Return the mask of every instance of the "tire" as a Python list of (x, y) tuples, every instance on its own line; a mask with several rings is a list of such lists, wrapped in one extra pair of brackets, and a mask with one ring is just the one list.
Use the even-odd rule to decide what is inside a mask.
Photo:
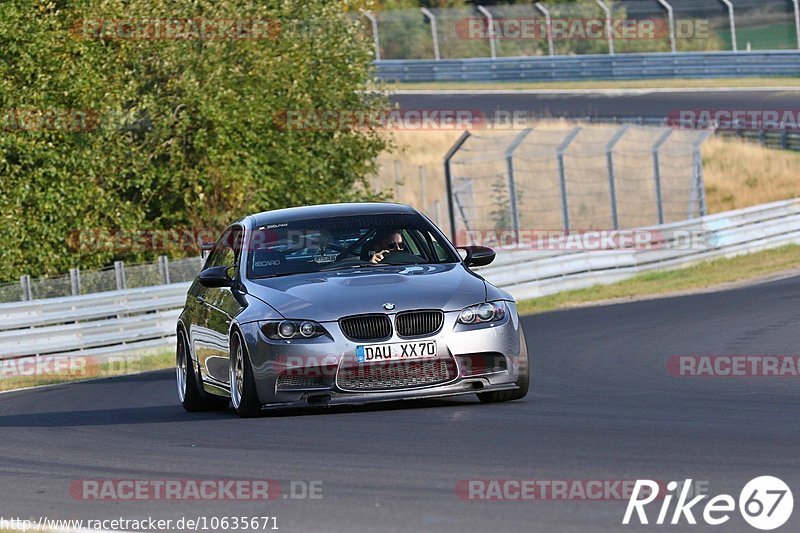
[(495, 391), (477, 394), (479, 400), (483, 403), (496, 403), (516, 400), (524, 398), (527, 394), (529, 389), (530, 375), (530, 369), (526, 339), (520, 324), (520, 373), (516, 383), (518, 389)]
[(230, 369), (231, 403), (235, 410), (241, 417), (245, 418), (258, 416), (261, 412), (261, 404), (258, 398), (251, 364), (239, 332), (234, 332), (231, 338), (230, 347)]
[(183, 331), (179, 329), (177, 337), (176, 358), (176, 377), (179, 401), (186, 411), (191, 412), (225, 409), (229, 403), (227, 399), (210, 396), (203, 392), (200, 378), (196, 374), (189, 352), (187, 340)]

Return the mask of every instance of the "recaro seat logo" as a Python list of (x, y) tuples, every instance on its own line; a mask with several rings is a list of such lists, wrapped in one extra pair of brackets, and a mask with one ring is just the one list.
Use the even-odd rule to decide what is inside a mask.
[[(753, 479), (747, 483), (739, 494), (738, 509), (743, 519), (754, 528), (765, 531), (777, 529), (786, 523), (792, 514), (794, 502), (791, 490), (781, 479), (771, 476), (762, 476)], [(669, 524), (674, 525), (685, 523), (696, 526), (697, 522), (692, 509), (705, 499), (707, 495), (699, 495), (689, 500), (689, 488), (693, 485), (690, 478), (680, 485), (674, 480), (667, 484), (667, 493), (663, 500), (656, 520), (653, 525)], [(635, 513), (640, 525), (650, 525), (645, 507), (657, 499), (659, 483), (652, 480), (637, 480), (630, 498), (622, 523), (629, 526)], [(702, 508), (702, 519), (706, 524), (715, 526), (724, 524), (730, 520), (737, 507), (737, 503), (732, 495), (722, 494), (709, 499)], [(670, 520), (667, 522), (672, 502), (678, 491), (678, 487), (682, 487)]]

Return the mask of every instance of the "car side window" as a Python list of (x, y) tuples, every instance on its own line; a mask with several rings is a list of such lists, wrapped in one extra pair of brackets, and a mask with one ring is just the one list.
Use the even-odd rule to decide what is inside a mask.
[(426, 239), (431, 245), (432, 250), (438, 262), (443, 262), (448, 260), (448, 253), (442, 245), (431, 232), (426, 232)]
[(238, 264), (241, 252), (242, 230), (237, 227), (227, 229), (217, 242), (209, 255), (204, 268), (220, 266), (234, 266)]
[[(425, 254), (421, 251), (411, 234), (408, 230), (403, 230), (402, 232), (404, 244), (405, 242), (408, 247), (408, 251), (413, 254), (421, 258), (425, 258)], [(419, 233), (416, 230), (415, 233)]]

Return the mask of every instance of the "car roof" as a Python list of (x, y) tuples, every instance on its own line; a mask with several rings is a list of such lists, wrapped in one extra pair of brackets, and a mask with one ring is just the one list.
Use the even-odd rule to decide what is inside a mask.
[(327, 204), (287, 208), (263, 212), (251, 215), (247, 217), (252, 223), (254, 228), (270, 224), (277, 224), (319, 218), (356, 215), (403, 214), (417, 214), (416, 210), (404, 204), (376, 202), (364, 202), (362, 203), (349, 203)]

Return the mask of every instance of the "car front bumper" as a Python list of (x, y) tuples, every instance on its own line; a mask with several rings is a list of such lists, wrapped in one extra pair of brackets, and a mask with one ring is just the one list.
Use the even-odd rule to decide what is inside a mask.
[[(258, 396), (265, 409), (317, 406), (352, 405), (379, 402), (452, 396), (499, 390), (515, 389), (520, 369), (520, 326), (514, 303), (506, 302), (509, 311), (503, 320), (491, 325), (467, 326), (455, 322), (459, 312), (445, 312), (442, 329), (431, 337), (415, 338), (414, 341), (435, 340), (437, 348), (436, 357), (430, 360), (435, 363), (444, 362), (450, 369), (445, 378), (431, 383), (370, 389), (354, 389), (343, 386), (342, 373), (358, 367), (355, 356), (357, 346), (370, 343), (353, 341), (344, 336), (337, 322), (322, 323), (330, 336), (304, 341), (278, 341), (267, 338), (261, 330), (259, 321), (240, 325), (252, 366)], [(384, 343), (409, 342), (409, 339), (397, 338), (396, 333)]]

